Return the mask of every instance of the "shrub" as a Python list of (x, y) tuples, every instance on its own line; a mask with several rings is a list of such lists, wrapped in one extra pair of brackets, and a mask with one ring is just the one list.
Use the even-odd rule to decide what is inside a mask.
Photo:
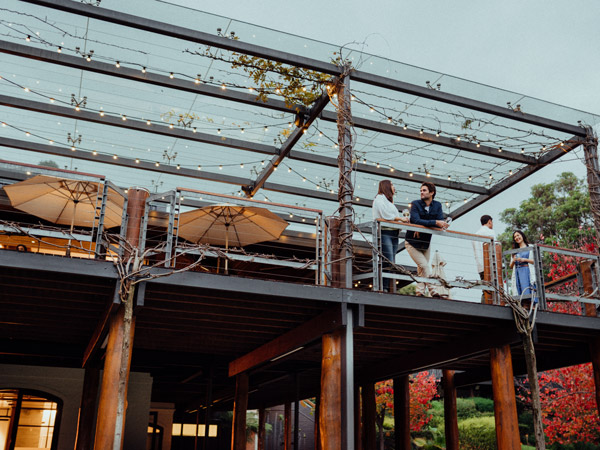
[(479, 415), (474, 401), (472, 398), (457, 398), (457, 412), (458, 420), (462, 420), (478, 416)]
[(480, 412), (483, 413), (493, 413), (494, 411), (494, 403), (492, 399), (479, 397), (474, 397), (472, 400), (474, 401), (476, 409)]
[(462, 450), (493, 450), (497, 449), (496, 442), (495, 423), (493, 417), (476, 417), (460, 421), (458, 425), (459, 431), (459, 438)]

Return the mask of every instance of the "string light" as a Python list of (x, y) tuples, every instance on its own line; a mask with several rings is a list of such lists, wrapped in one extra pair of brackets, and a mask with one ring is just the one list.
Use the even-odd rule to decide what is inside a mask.
[(202, 170), (202, 166), (200, 165), (198, 165), (197, 169), (200, 170)]
[(28, 34), (25, 40), (28, 42), (32, 41), (31, 40), (31, 36), (29, 35)]
[(104, 111), (100, 110), (102, 111), (99, 111), (99, 114), (102, 118), (105, 114)]
[(115, 63), (116, 68), (120, 68), (120, 62), (118, 61), (116, 61), (116, 65)]
[(140, 161), (137, 157), (135, 160), (135, 163), (139, 164), (140, 162)]
[(151, 125), (151, 121), (149, 120), (146, 121), (146, 122), (149, 127)]
[(91, 152), (93, 153), (92, 154), (95, 156), (97, 156), (97, 151), (95, 150)]
[(193, 133), (196, 133), (197, 132), (197, 128), (195, 127), (193, 127), (192, 130)]
[(145, 74), (146, 72), (146, 67), (142, 67), (141, 72)]
[(57, 49), (58, 54), (59, 53), (62, 53), (62, 47), (59, 46)]
[(180, 170), (181, 168), (180, 164), (177, 164), (176, 167), (177, 170)]
[(118, 158), (116, 154), (114, 155), (113, 156), (114, 161), (115, 160), (119, 159)]
[(172, 72), (170, 72), (169, 78), (172, 79), (174, 78), (174, 73)]

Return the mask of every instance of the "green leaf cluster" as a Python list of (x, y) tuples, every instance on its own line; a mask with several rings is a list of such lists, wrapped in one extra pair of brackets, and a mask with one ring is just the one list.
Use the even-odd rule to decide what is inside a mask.
[(531, 197), (523, 201), (517, 208), (513, 207), (505, 209), (500, 215), (501, 220), (510, 225), (499, 237), (505, 249), (512, 247), (512, 235), (515, 229), (519, 229), (523, 231), (531, 243), (542, 241), (548, 243), (559, 242), (563, 247), (581, 240), (582, 236), (593, 235), (593, 220), (590, 208), (590, 200), (586, 182), (578, 178), (572, 172), (563, 172), (553, 182), (537, 184), (531, 188)]

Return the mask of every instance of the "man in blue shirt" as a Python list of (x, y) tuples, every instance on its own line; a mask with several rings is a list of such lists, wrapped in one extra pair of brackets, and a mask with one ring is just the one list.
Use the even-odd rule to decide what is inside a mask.
[[(448, 228), (449, 224), (444, 221), (442, 206), (440, 202), (434, 200), (436, 193), (436, 189), (433, 183), (425, 182), (421, 185), (420, 192), (420, 199), (412, 202), (411, 206), (410, 223), (413, 224), (444, 229)], [(431, 273), (431, 269), (429, 263), (431, 234), (427, 233), (410, 231), (406, 232), (405, 245), (406, 250), (417, 266), (417, 275), (421, 277), (430, 277)], [(416, 288), (416, 296), (426, 296), (428, 285), (425, 283), (417, 283)], [(430, 286), (428, 291), (432, 292)]]

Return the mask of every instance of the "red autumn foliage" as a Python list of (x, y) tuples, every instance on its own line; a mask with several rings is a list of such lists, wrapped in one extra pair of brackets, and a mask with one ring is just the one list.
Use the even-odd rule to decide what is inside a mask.
[[(437, 395), (437, 384), (439, 380), (433, 375), (428, 372), (422, 372), (415, 375), (410, 375), (410, 401), (411, 431), (420, 431), (430, 421), (432, 416), (426, 412), (431, 408), (431, 402)], [(393, 384), (392, 379), (375, 384), (377, 414), (383, 424), (383, 418), (386, 412), (392, 412), (394, 407), (393, 396)]]
[[(540, 374), (539, 380), (541, 395), (542, 414), (545, 432), (550, 444), (557, 443), (563, 444), (581, 442), (600, 444), (600, 419), (595, 399), (595, 389), (591, 363), (544, 372)], [(529, 403), (529, 393), (519, 396), (525, 403)]]
[[(571, 256), (555, 253), (549, 253), (550, 262), (548, 266), (549, 270), (547, 277), (550, 280), (555, 280), (578, 271), (579, 263), (585, 258)], [(548, 301), (548, 310), (555, 312), (578, 315), (581, 315), (581, 304), (578, 302), (556, 302)], [(581, 237), (580, 241), (576, 244), (568, 247), (573, 250), (594, 254), (598, 252), (598, 245), (595, 239), (591, 235), (586, 235)], [(577, 281), (571, 281), (561, 285), (557, 288), (551, 289), (551, 292), (562, 293), (568, 295), (577, 295)], [(552, 245), (557, 247), (561, 247), (561, 243), (553, 240)]]
[[(543, 422), (545, 432), (550, 444), (557, 443), (563, 444), (581, 442), (600, 444), (600, 420), (595, 398), (595, 391), (592, 364), (583, 364), (540, 373), (539, 378)], [(551, 260), (549, 277), (554, 280), (577, 271), (579, 262), (582, 258), (556, 254), (551, 254)], [(577, 302), (549, 302), (548, 309), (552, 311), (571, 314), (581, 314), (581, 305)], [(584, 237), (580, 243), (572, 248), (589, 253), (597, 253), (598, 246), (594, 239)], [(573, 295), (573, 291), (577, 289), (576, 282), (570, 282), (559, 288), (561, 292)], [(520, 398), (527, 404), (530, 402), (529, 393), (523, 390), (524, 394), (520, 394)], [(552, 242), (556, 246), (560, 246), (558, 242)]]

